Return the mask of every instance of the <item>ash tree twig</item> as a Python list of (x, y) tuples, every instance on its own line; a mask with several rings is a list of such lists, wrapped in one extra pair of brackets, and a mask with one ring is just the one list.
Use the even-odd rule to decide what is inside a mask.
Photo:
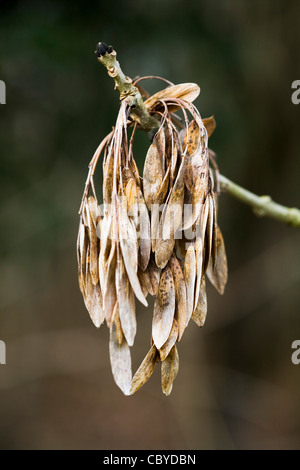
[(233, 182), (224, 176), (220, 174), (219, 177), (220, 184), (222, 191), (234, 197), (244, 203), (252, 207), (255, 214), (260, 217), (269, 217), (286, 224), (296, 227), (300, 227), (300, 210), (297, 208), (292, 208), (281, 205), (273, 201), (270, 196), (267, 195), (259, 196), (249, 191)]
[(155, 116), (151, 116), (145, 105), (142, 97), (137, 87), (133, 85), (132, 79), (124, 75), (119, 63), (116, 58), (117, 54), (113, 49), (112, 46), (108, 46), (102, 42), (97, 44), (96, 53), (99, 62), (103, 64), (106, 68), (109, 76), (113, 78), (115, 82), (115, 89), (119, 91), (121, 101), (126, 101), (131, 108), (131, 118), (138, 123), (141, 128), (146, 131), (150, 131), (155, 128), (160, 126), (160, 121)]
[[(131, 108), (130, 118), (136, 122), (140, 128), (148, 132), (160, 126), (160, 121), (155, 115), (151, 115), (145, 105), (139, 89), (134, 85), (131, 79), (124, 74), (116, 57), (117, 55), (112, 46), (108, 46), (102, 42), (98, 42), (95, 52), (99, 62), (103, 64), (106, 68), (110, 77), (114, 78), (115, 84), (115, 89), (119, 91), (121, 101), (125, 100)], [(260, 217), (270, 217), (280, 222), (285, 223), (294, 227), (300, 227), (300, 210), (297, 208), (292, 208), (281, 205), (273, 201), (270, 196), (259, 196), (238, 185), (220, 173), (218, 176), (221, 190), (242, 202), (252, 207), (255, 214)]]

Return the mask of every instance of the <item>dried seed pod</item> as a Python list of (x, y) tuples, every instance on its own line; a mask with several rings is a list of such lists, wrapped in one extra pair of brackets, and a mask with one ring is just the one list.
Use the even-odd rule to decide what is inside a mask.
[(146, 306), (148, 305), (141, 288), (137, 275), (138, 260), (137, 239), (135, 228), (132, 223), (128, 217), (126, 207), (124, 207), (124, 203), (119, 203), (118, 217), (119, 227), (119, 234), (121, 250), (124, 262), (130, 283), (132, 287), (137, 298)]
[[(190, 123), (184, 135), (183, 148), (184, 152), (189, 156), (193, 155), (199, 150), (200, 140), (201, 139), (200, 132), (199, 124), (197, 123), (195, 119), (190, 122)], [(188, 184), (187, 186), (189, 190), (192, 184)]]
[(211, 257), (211, 261), (213, 269), (215, 269), (216, 265), (217, 258), (218, 244), (218, 233), (217, 214), (217, 201), (215, 197), (214, 198), (214, 214), (213, 227), (212, 242)]
[(116, 383), (125, 395), (130, 395), (130, 390), (132, 377), (130, 349), (124, 337), (122, 339), (120, 343), (120, 325), (118, 317), (118, 308), (116, 303), (113, 316), (112, 323), (110, 329), (110, 338), (109, 345), (110, 359), (113, 376)]
[(134, 340), (136, 333), (137, 327), (135, 311), (135, 303), (134, 294), (127, 275), (122, 257), (120, 255), (117, 260), (116, 273), (116, 290), (119, 308), (119, 315), (122, 328), (125, 338), (129, 346), (133, 346)]
[(214, 233), (214, 219), (215, 215), (213, 194), (209, 193), (206, 198), (202, 213), (200, 219), (200, 227), (202, 240), (204, 248), (203, 251), (203, 265), (202, 269), (203, 275), (206, 271), (211, 257)]
[(151, 207), (151, 235), (152, 251), (155, 251), (156, 247), (156, 240), (161, 237), (161, 228), (160, 221), (162, 216), (161, 213), (161, 207), (164, 202), (166, 197), (169, 184), (170, 167), (168, 167), (165, 175), (157, 194), (156, 198), (156, 202)]
[[(100, 285), (104, 295), (108, 288), (109, 284), (111, 281), (111, 276), (114, 276), (114, 272), (116, 259), (116, 243), (113, 239), (107, 246), (107, 251), (102, 258), (101, 254), (102, 254), (100, 249), (100, 253), (99, 260)], [(103, 251), (106, 249), (104, 247)], [(103, 257), (106, 255), (106, 258)]]
[(197, 304), (193, 312), (191, 317), (196, 324), (201, 328), (204, 324), (206, 318), (207, 310), (207, 300), (206, 289), (205, 276), (203, 276), (201, 280), (200, 291)]
[(174, 238), (169, 238), (171, 239), (164, 240), (160, 238), (156, 240), (155, 249), (155, 261), (157, 266), (162, 269), (166, 266), (171, 256), (174, 249), (175, 243), (175, 242)]
[(166, 266), (161, 274), (158, 291), (154, 306), (152, 329), (152, 337), (155, 345), (159, 350), (167, 340), (171, 330), (173, 322), (175, 310), (175, 293), (173, 276), (170, 267)]
[(141, 288), (143, 293), (145, 297), (146, 298), (148, 294), (152, 292), (152, 286), (149, 272), (147, 268), (145, 269), (147, 270), (143, 271), (139, 268), (137, 273)]
[(141, 388), (145, 384), (152, 374), (155, 366), (159, 358), (158, 352), (154, 344), (152, 346), (141, 364), (137, 371), (133, 377), (131, 385), (130, 394), (133, 394)]
[(202, 120), (205, 127), (206, 128), (208, 137), (210, 137), (214, 131), (216, 127), (216, 122), (214, 118), (214, 116), (210, 116), (209, 118), (205, 118)]
[(194, 308), (197, 304), (200, 293), (200, 288), (202, 276), (203, 270), (202, 272), (203, 264), (203, 246), (202, 242), (201, 237), (197, 237), (196, 240), (195, 245), (196, 265), (196, 282), (195, 289)]
[(210, 203), (208, 196), (204, 201), (203, 206), (202, 204), (201, 211), (199, 216), (198, 225), (198, 231), (200, 235), (201, 241), (202, 239), (202, 244), (204, 244), (208, 218), (209, 215)]
[[(193, 83), (184, 83), (181, 84), (170, 86), (164, 89), (153, 95), (145, 101), (145, 104), (149, 109), (154, 107), (158, 101), (159, 102), (162, 99), (167, 100), (165, 99), (178, 98), (187, 101), (191, 103), (197, 98), (200, 92), (200, 89), (198, 85)], [(174, 105), (170, 111), (174, 111), (180, 107)]]
[(138, 196), (138, 190), (137, 185), (135, 179), (131, 178), (130, 178), (126, 184), (125, 193), (127, 201), (127, 209), (128, 215), (134, 223), (136, 229), (139, 223), (139, 217)]
[(177, 375), (179, 368), (179, 357), (176, 345), (174, 345), (166, 359), (162, 361), (161, 368), (161, 378), (162, 390), (164, 394), (168, 396), (172, 392), (173, 383)]
[(184, 204), (184, 208), (182, 220), (182, 225), (181, 230), (184, 232), (188, 230), (193, 229), (195, 224), (199, 218), (202, 208), (201, 204), (194, 205), (192, 199), (192, 195), (190, 191), (185, 191)]
[(87, 203), (89, 210), (90, 217), (94, 227), (97, 228), (97, 224), (98, 224), (101, 218), (101, 213), (100, 208), (97, 201), (93, 196), (89, 196), (87, 202)]
[(182, 159), (178, 173), (176, 178), (175, 183), (172, 189), (169, 200), (162, 215), (162, 235), (164, 241), (170, 238), (174, 238), (175, 233), (182, 223), (183, 204), (184, 198), (184, 183), (185, 161), (186, 160)]
[(95, 285), (99, 282), (98, 261), (99, 254), (98, 245), (98, 239), (96, 229), (96, 220), (97, 215), (93, 211), (93, 198), (90, 197), (87, 204), (85, 206), (85, 213), (87, 224), (87, 229), (89, 241), (90, 265), (90, 271), (93, 284)]
[(212, 284), (221, 295), (224, 293), (225, 288), (227, 281), (228, 274), (227, 259), (223, 237), (221, 231), (219, 227), (217, 227), (217, 236), (216, 259), (215, 269), (212, 265), (212, 261), (210, 260), (206, 273), (209, 279)]
[(112, 247), (112, 218), (110, 214), (103, 218), (101, 225), (101, 240), (99, 258), (99, 273), (100, 285), (103, 292), (104, 292), (106, 285), (106, 281), (108, 266), (108, 262)]
[(189, 201), (192, 205), (192, 210), (185, 217), (183, 229), (186, 229), (190, 227), (195, 223), (199, 216), (207, 194), (209, 190), (209, 163), (207, 150), (202, 142), (202, 134), (203, 130), (195, 120), (192, 120), (184, 137), (183, 146), (187, 154), (185, 172), (185, 185), (190, 192)]
[(139, 266), (144, 272), (147, 267), (149, 262), (151, 250), (151, 231), (149, 215), (142, 191), (138, 187), (137, 192), (138, 201), (139, 219), (139, 229), (138, 238), (139, 242), (138, 261)]
[(159, 153), (157, 141), (154, 139), (149, 148), (146, 157), (144, 165), (143, 176), (143, 190), (145, 201), (149, 210), (151, 209), (152, 204), (156, 204), (157, 199), (157, 195), (162, 184), (164, 176), (164, 171), (163, 160), (162, 155)]
[(197, 156), (193, 157), (191, 162), (193, 183), (191, 190), (192, 201), (193, 209), (193, 223), (197, 220), (202, 210), (203, 205), (205, 202), (209, 188), (208, 175), (208, 162), (199, 163), (197, 160)]
[(160, 226), (159, 224), (161, 215), (160, 212), (160, 207), (156, 204), (152, 205), (151, 214), (151, 241), (152, 251), (155, 252), (157, 239), (159, 238), (159, 230)]
[(119, 342), (117, 343), (121, 346), (122, 343), (124, 338), (123, 330), (122, 329), (119, 314), (119, 307), (118, 300), (115, 304), (112, 316), (112, 323), (114, 324), (115, 328), (115, 339)]
[(194, 309), (194, 295), (195, 291), (196, 271), (196, 262), (195, 249), (193, 244), (190, 244), (187, 250), (184, 265), (184, 274), (186, 285), (186, 327), (190, 319)]
[(107, 325), (110, 326), (113, 312), (115, 304), (117, 300), (115, 281), (116, 255), (115, 257), (116, 248), (115, 247), (115, 243), (113, 243), (109, 258), (108, 259), (105, 276), (105, 281), (104, 288), (102, 292), (103, 298), (103, 308), (105, 312)]
[(160, 360), (162, 361), (166, 359), (166, 358), (169, 354), (172, 348), (175, 344), (178, 338), (178, 324), (176, 319), (174, 317), (172, 328), (170, 332), (169, 336), (167, 340), (164, 344), (159, 350)]
[(86, 229), (82, 220), (82, 218), (80, 221), (78, 233), (77, 244), (77, 252), (78, 270), (78, 274), (79, 286), (82, 294), (86, 293), (85, 292), (85, 278), (86, 256), (88, 242), (88, 239), (86, 235)]
[(210, 194), (209, 193), (207, 197), (208, 201), (208, 214), (206, 230), (207, 238), (207, 244), (206, 249), (208, 253), (209, 259), (212, 250), (213, 240), (214, 223), (215, 219), (215, 205), (213, 193)]
[(179, 342), (186, 327), (187, 321), (187, 310), (186, 295), (187, 297), (186, 289), (186, 285), (184, 275), (180, 264), (178, 260), (175, 256), (172, 256), (170, 260), (170, 265), (173, 277), (175, 290), (175, 298), (176, 302), (175, 313), (175, 317), (177, 321), (178, 327), (178, 340)]
[(96, 285), (93, 284), (92, 279), (90, 273), (87, 273), (85, 286), (84, 301), (87, 309), (89, 313), (91, 319), (96, 327), (99, 328), (105, 319), (105, 313), (102, 307), (103, 303), (102, 295), (99, 283)]
[(168, 166), (167, 170), (164, 176), (163, 180), (159, 189), (156, 196), (155, 203), (155, 204), (160, 205), (164, 203), (166, 198), (169, 185), (170, 167)]

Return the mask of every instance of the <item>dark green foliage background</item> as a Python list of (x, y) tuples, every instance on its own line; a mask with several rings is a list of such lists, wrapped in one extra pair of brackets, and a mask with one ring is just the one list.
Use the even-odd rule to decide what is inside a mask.
[[(75, 247), (79, 207), (90, 158), (98, 144), (114, 124), (118, 108), (118, 97), (103, 67), (98, 64), (93, 51), (98, 40), (114, 45), (123, 68), (128, 75), (160, 75), (177, 83), (188, 81), (200, 84), (201, 93), (196, 103), (203, 117), (215, 114), (217, 128), (209, 144), (217, 153), (220, 172), (258, 194), (270, 194), (277, 201), (290, 206), (299, 206), (300, 154), (299, 120), (300, 107), (291, 103), (291, 83), (299, 78), (300, 4), (296, 1), (236, 1), (130, 0), (108, 2), (26, 1), (0, 2), (0, 77), (7, 85), (7, 104), (0, 108), (1, 261), (0, 338), (7, 344), (7, 365), (0, 367), (0, 448), (21, 448), (180, 449), (199, 448), (299, 448), (300, 435), (299, 418), (300, 367), (291, 363), (291, 343), (300, 337), (300, 304), (299, 231), (270, 220), (256, 218), (249, 209), (226, 195), (221, 196), (219, 219), (225, 239), (229, 262), (229, 283), (222, 299), (212, 288), (208, 289), (209, 312), (205, 327), (201, 330), (191, 324), (179, 345), (180, 369), (171, 397), (161, 395), (158, 369), (147, 385), (134, 397), (124, 398), (111, 377), (108, 353), (108, 331), (104, 325), (98, 332), (90, 322), (78, 289)], [(138, 306), (139, 331), (133, 353), (135, 370), (149, 348), (151, 312)], [(141, 167), (147, 148), (147, 139), (141, 135), (137, 140), (135, 155)], [(158, 83), (150, 83), (150, 91), (155, 91)], [(97, 180), (101, 189), (101, 170)]]

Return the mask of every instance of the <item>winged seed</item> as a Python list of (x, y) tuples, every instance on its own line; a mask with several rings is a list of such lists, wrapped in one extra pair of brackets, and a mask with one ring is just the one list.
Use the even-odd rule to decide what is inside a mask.
[(167, 357), (170, 351), (176, 342), (178, 337), (178, 324), (175, 318), (174, 317), (172, 328), (170, 332), (169, 336), (167, 340), (161, 348), (159, 349), (160, 359), (162, 361)]
[(213, 268), (212, 262), (211, 258), (206, 272), (209, 279), (212, 284), (221, 295), (224, 293), (225, 287), (227, 282), (228, 274), (227, 259), (223, 237), (221, 231), (219, 227), (217, 227), (217, 242), (216, 261), (215, 268)]
[(137, 274), (137, 240), (136, 233), (135, 229), (127, 215), (127, 212), (119, 205), (119, 228), (120, 244), (123, 258), (126, 269), (130, 283), (132, 287), (137, 298), (146, 306), (148, 305), (141, 288)]
[(164, 176), (163, 159), (158, 150), (157, 142), (154, 140), (150, 146), (147, 153), (144, 165), (143, 176), (143, 189), (145, 201), (149, 210), (151, 210), (151, 205), (156, 204), (156, 200), (157, 194), (161, 186)]
[(162, 99), (175, 98), (179, 98), (183, 100), (187, 101), (191, 103), (197, 98), (200, 92), (200, 89), (198, 85), (193, 83), (184, 83), (182, 84), (174, 85), (166, 88), (153, 95), (145, 101), (145, 107), (152, 108), (155, 104), (155, 103)]
[(173, 322), (175, 310), (175, 293), (173, 277), (170, 267), (166, 266), (162, 272), (159, 284), (158, 293), (154, 305), (152, 328), (152, 335), (154, 343), (159, 350), (167, 340), (171, 330)]
[(130, 390), (130, 394), (133, 394), (141, 388), (145, 384), (152, 374), (159, 357), (155, 345), (152, 346), (141, 364), (137, 371), (133, 377)]
[(191, 317), (192, 313), (194, 309), (194, 295), (195, 291), (196, 269), (196, 259), (194, 246), (191, 243), (187, 250), (184, 265), (184, 274), (186, 285), (186, 327)]
[(131, 360), (130, 349), (124, 337), (120, 345), (115, 322), (113, 322), (110, 328), (110, 332), (109, 349), (112, 372), (115, 382), (125, 395), (130, 395), (130, 391), (132, 376), (131, 364)]
[(176, 345), (174, 345), (166, 359), (162, 361), (161, 368), (161, 379), (162, 389), (163, 393), (167, 396), (171, 393), (174, 381), (177, 375), (179, 368), (179, 357)]
[(206, 289), (205, 276), (203, 276), (201, 280), (200, 291), (197, 304), (193, 312), (191, 317), (196, 324), (201, 328), (204, 324), (206, 318), (207, 310), (207, 300)]
[(125, 338), (129, 346), (133, 345), (136, 333), (137, 327), (135, 311), (135, 303), (134, 294), (127, 275), (123, 261), (121, 255), (117, 262), (116, 275), (116, 290), (119, 308), (119, 315), (122, 328)]
[(174, 280), (175, 294), (176, 305), (175, 310), (175, 317), (177, 321), (178, 327), (178, 340), (179, 342), (186, 327), (187, 322), (186, 293), (186, 285), (183, 272), (180, 264), (178, 260), (175, 256), (171, 256), (170, 265)]

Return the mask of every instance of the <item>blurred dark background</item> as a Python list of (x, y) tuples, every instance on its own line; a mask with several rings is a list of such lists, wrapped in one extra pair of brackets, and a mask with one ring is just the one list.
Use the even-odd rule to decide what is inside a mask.
[[(93, 52), (98, 40), (113, 45), (124, 70), (129, 76), (160, 75), (176, 83), (190, 81), (200, 84), (201, 94), (195, 103), (203, 116), (215, 115), (217, 128), (209, 143), (217, 154), (220, 172), (258, 194), (269, 194), (277, 201), (289, 206), (299, 206), (300, 157), (299, 107), (291, 103), (291, 83), (300, 78), (300, 3), (296, 1), (247, 1), (151, 0), (77, 3), (65, 1), (2, 1), (0, 9), (0, 77), (7, 85), (7, 104), (0, 107), (1, 260), (0, 337), (7, 345), (7, 365), (0, 365), (0, 448), (5, 449), (209, 449), (300, 448), (300, 367), (291, 363), (291, 343), (300, 337), (300, 232), (270, 219), (259, 219), (248, 208), (225, 194), (220, 198), (219, 220), (225, 239), (229, 264), (229, 281), (223, 298), (208, 287), (209, 313), (203, 329), (191, 323), (179, 345), (180, 367), (171, 396), (167, 398), (161, 393), (159, 365), (148, 383), (134, 397), (124, 397), (112, 380), (108, 355), (108, 331), (105, 325), (98, 331), (91, 323), (78, 288), (75, 246), (78, 226), (78, 211), (90, 159), (96, 147), (113, 125), (118, 111), (118, 96), (105, 70), (97, 61)], [(135, 371), (149, 347), (151, 311), (139, 307), (137, 340), (132, 352)], [(134, 154), (141, 167), (147, 148), (147, 139), (140, 137)]]

